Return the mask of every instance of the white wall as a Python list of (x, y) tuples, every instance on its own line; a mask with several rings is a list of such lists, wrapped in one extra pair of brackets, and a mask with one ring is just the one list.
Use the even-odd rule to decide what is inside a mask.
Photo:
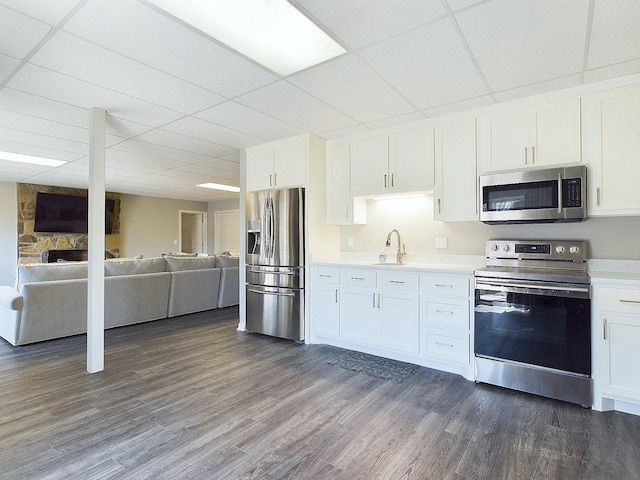
[(130, 257), (142, 254), (146, 257), (152, 257), (157, 256), (164, 252), (176, 252), (178, 248), (178, 242), (180, 234), (179, 226), (180, 210), (207, 211), (207, 203), (132, 195), (121, 194), (121, 213), (120, 217), (121, 229), (120, 257)]
[(14, 285), (17, 262), (17, 253), (18, 249), (17, 236), (17, 223), (18, 219), (17, 206), (17, 188), (15, 183), (5, 182), (0, 182), (0, 285)]
[[(406, 246), (408, 254), (438, 254), (485, 255), (485, 241), (492, 238), (541, 239), (568, 239), (587, 240), (589, 244), (588, 258), (640, 260), (640, 217), (594, 217), (580, 223), (527, 225), (486, 225), (479, 222), (442, 222), (433, 220), (433, 196), (415, 198), (376, 200), (367, 200), (367, 225), (341, 226), (341, 251), (368, 252), (379, 252), (384, 245), (388, 232), (394, 228), (398, 229)], [(435, 236), (446, 236), (448, 240), (448, 249), (435, 249)], [(348, 237), (353, 237), (354, 247), (348, 247)], [(392, 249), (396, 250), (395, 237), (392, 241)]]

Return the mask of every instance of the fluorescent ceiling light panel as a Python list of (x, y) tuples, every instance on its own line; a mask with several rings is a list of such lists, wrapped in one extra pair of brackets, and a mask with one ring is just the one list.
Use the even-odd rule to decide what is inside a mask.
[(206, 183), (197, 185), (199, 187), (214, 189), (227, 191), (234, 192), (239, 192), (240, 188), (238, 187), (220, 184), (212, 183)]
[(55, 167), (68, 163), (63, 161), (40, 157), (19, 154), (8, 152), (4, 152), (0, 151), (0, 160), (5, 160), (17, 162), (34, 164)]
[(148, 0), (149, 2), (279, 74), (285, 76), (346, 53), (346, 50), (298, 10), (285, 0)]

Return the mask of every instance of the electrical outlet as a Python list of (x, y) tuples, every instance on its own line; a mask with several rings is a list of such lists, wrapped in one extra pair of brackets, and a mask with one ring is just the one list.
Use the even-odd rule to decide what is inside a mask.
[(435, 237), (435, 247), (439, 249), (444, 249), (448, 248), (448, 239), (447, 237), (437, 236), (439, 237)]
[(349, 236), (348, 238), (347, 236), (347, 246), (350, 247), (354, 247), (354, 237)]

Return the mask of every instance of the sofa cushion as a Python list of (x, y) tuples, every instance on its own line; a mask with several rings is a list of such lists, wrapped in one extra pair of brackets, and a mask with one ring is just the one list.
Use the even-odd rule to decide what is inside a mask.
[(198, 270), (203, 269), (216, 268), (216, 257), (205, 256), (201, 257), (185, 257), (181, 256), (177, 257), (167, 256), (164, 259), (166, 263), (166, 271), (171, 272), (190, 270)]
[(221, 268), (235, 267), (239, 267), (239, 257), (232, 256), (226, 255), (219, 255), (215, 258), (217, 258), (217, 266)]
[(159, 273), (165, 271), (165, 262), (163, 258), (159, 257), (144, 259), (129, 258), (121, 259), (110, 259), (105, 261), (105, 276), (110, 276), (129, 275), (151, 273)]
[(17, 270), (16, 287), (18, 290), (24, 283), (30, 283), (48, 281), (65, 280), (87, 278), (88, 266), (86, 261), (80, 262), (41, 263), (33, 264), (19, 265)]

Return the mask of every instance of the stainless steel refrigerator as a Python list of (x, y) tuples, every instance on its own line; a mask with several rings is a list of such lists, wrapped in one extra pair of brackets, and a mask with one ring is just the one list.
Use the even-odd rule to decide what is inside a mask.
[(299, 188), (268, 190), (251, 193), (246, 196), (247, 247), (246, 282), (246, 326), (247, 330), (297, 341), (304, 341), (304, 188)]

